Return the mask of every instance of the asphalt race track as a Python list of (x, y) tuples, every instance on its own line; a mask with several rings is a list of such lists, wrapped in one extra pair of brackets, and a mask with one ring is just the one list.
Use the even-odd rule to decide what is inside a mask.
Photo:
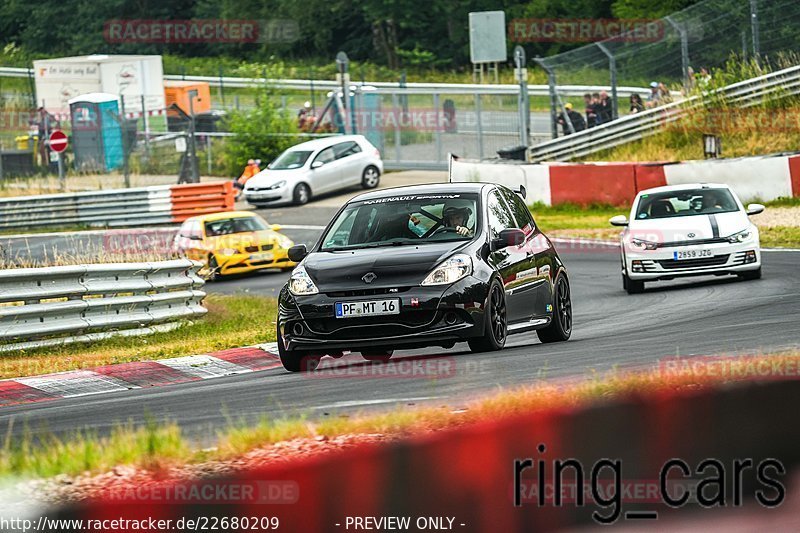
[[(558, 247), (571, 275), (575, 326), (571, 341), (543, 346), (533, 333), (510, 337), (505, 351), (487, 354), (471, 354), (463, 343), (450, 350), (437, 349), (397, 352), (389, 365), (409, 369), (412, 362), (438, 363), (453, 370), (435, 377), (384, 372), (379, 377), (358, 354), (336, 360), (325, 358), (319, 371), (309, 375), (289, 374), (280, 368), (204, 381), (0, 408), (0, 432), (5, 434), (13, 418), (12, 435), (19, 436), (27, 427), (33, 433), (61, 433), (89, 427), (102, 433), (130, 420), (140, 424), (147, 417), (174, 420), (201, 443), (213, 441), (214, 429), (228, 425), (231, 420), (253, 420), (263, 415), (275, 417), (302, 413), (312, 418), (421, 403), (459, 407), (470, 397), (550, 378), (587, 376), (591, 369), (602, 371), (617, 366), (653, 365), (665, 357), (766, 352), (799, 347), (800, 281), (797, 251), (764, 252), (764, 279), (745, 283), (733, 277), (707, 278), (651, 284), (643, 295), (628, 296), (621, 288), (617, 250), (607, 247), (571, 250)], [(208, 292), (246, 290), (265, 294), (280, 286), (288, 275), (267, 273), (207, 285)], [(326, 222), (324, 209), (308, 207), (302, 211), (307, 227)], [(270, 221), (286, 224), (294, 222), (291, 208), (282, 217), (262, 211)], [(285, 232), (299, 241), (314, 242), (314, 229), (300, 229), (304, 234)], [(270, 317), (265, 317), (264, 328), (274, 327)]]

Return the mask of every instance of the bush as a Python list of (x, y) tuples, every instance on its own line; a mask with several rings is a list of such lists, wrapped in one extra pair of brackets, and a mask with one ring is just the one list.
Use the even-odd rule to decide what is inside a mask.
[(256, 108), (249, 110), (232, 112), (227, 119), (227, 130), (235, 134), (226, 140), (223, 151), (224, 172), (231, 177), (239, 175), (249, 159), (261, 159), (264, 166), (287, 148), (304, 140), (300, 136), (295, 119), (288, 112), (279, 110), (270, 94), (257, 98)]

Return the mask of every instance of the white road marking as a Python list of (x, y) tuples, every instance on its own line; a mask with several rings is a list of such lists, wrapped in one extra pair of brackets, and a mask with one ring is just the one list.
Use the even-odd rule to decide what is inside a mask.
[(443, 396), (432, 396), (428, 397), (398, 398), (391, 398), (371, 400), (367, 400), (345, 401), (314, 407), (316, 409), (346, 408), (350, 407), (385, 404), (390, 403), (403, 403), (421, 401), (443, 398)]
[(243, 373), (253, 372), (251, 369), (208, 355), (196, 355), (167, 359), (159, 359), (156, 362), (174, 369), (189, 375), (205, 379)]
[(66, 398), (126, 390), (140, 387), (128, 384), (116, 378), (89, 371), (76, 371), (49, 375), (20, 378), (15, 379), (15, 381), (60, 397)]

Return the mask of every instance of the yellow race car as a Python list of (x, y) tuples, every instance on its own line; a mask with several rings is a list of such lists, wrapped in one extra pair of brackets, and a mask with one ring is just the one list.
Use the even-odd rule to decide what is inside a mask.
[(224, 275), (245, 273), (265, 269), (291, 270), (297, 264), (289, 260), (286, 251), (295, 244), (290, 239), (279, 233), (280, 225), (270, 225), (261, 217), (248, 211), (236, 211), (210, 214), (192, 217), (183, 222), (174, 241), (174, 250), (185, 257), (205, 263), (210, 273), (210, 277), (215, 280)]

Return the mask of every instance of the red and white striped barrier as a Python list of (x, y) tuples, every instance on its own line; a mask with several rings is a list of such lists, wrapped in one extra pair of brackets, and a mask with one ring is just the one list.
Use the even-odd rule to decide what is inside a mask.
[(559, 163), (519, 164), (507, 161), (482, 162), (473, 160), (454, 159), (452, 166), (452, 182), (486, 182), (499, 183), (514, 188), (525, 185), (529, 204), (540, 203), (547, 205), (570, 203), (582, 205), (597, 204), (627, 205), (639, 191), (658, 186), (702, 182), (724, 183), (730, 185), (744, 202), (759, 200), (768, 201), (783, 197), (800, 196), (800, 155), (777, 155), (672, 163)]
[(90, 395), (117, 392), (132, 389), (170, 385), (282, 367), (277, 355), (277, 345), (265, 345), (231, 349), (207, 354), (149, 361), (133, 362), (109, 365), (85, 370), (78, 370), (4, 380), (0, 380), (0, 407)]

